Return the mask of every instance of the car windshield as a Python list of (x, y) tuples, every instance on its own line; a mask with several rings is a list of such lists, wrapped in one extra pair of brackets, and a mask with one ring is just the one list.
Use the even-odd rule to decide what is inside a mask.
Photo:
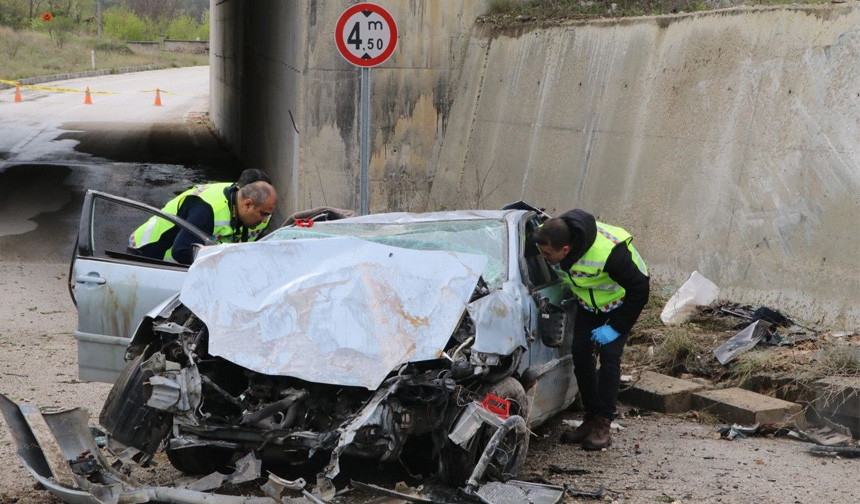
[(483, 255), (488, 258), (487, 269), (482, 276), (492, 289), (499, 286), (507, 277), (506, 252), (507, 236), (504, 222), (497, 220), (454, 220), (450, 221), (416, 222), (408, 223), (356, 223), (337, 221), (316, 223), (313, 227), (285, 227), (276, 231), (265, 239), (270, 240), (280, 240), (326, 238), (334, 236), (351, 236), (382, 244), (410, 249), (451, 251)]

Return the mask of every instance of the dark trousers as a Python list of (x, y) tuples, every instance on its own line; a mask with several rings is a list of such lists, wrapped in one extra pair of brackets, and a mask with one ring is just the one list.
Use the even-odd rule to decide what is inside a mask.
[[(579, 306), (576, 316), (572, 346), (572, 353), (575, 374), (584, 406), (586, 412), (610, 419), (614, 418), (621, 371), (621, 358), (628, 334), (622, 334), (615, 340), (605, 345), (599, 345), (591, 341), (592, 330), (606, 323), (608, 319), (607, 314), (590, 312)], [(595, 349), (600, 359), (600, 369), (596, 372)]]

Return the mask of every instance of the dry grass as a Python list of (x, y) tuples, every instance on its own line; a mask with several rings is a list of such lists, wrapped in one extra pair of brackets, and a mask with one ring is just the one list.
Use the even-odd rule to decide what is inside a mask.
[(31, 77), (92, 70), (91, 51), (95, 51), (95, 69), (108, 69), (153, 64), (162, 67), (178, 67), (204, 65), (208, 65), (208, 55), (159, 52), (152, 54), (135, 54), (123, 43), (91, 37), (84, 37), (70, 34), (68, 40), (60, 46), (50, 39), (47, 33), (24, 30), (14, 30), (5, 26), (0, 26), (0, 79), (15, 80)]
[(739, 356), (736, 361), (732, 363), (728, 375), (733, 385), (740, 387), (747, 387), (759, 376), (763, 373), (773, 372), (777, 366), (777, 358), (767, 349), (763, 349), (757, 350), (755, 349)]
[[(489, 4), (485, 21), (494, 25), (503, 26), (528, 22), (540, 24), (551, 24), (566, 20), (670, 14), (718, 9), (723, 5), (719, 0), (533, 0), (492, 0)], [(794, 3), (807, 4), (829, 3), (829, 0), (744, 0), (737, 2), (737, 5), (778, 5)]]

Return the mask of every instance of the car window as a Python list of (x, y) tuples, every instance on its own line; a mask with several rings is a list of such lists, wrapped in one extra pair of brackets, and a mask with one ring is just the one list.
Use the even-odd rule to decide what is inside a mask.
[(488, 266), (483, 276), (485, 281), (492, 287), (498, 287), (507, 277), (507, 235), (505, 223), (499, 220), (460, 220), (408, 223), (354, 223), (338, 221), (316, 223), (313, 227), (285, 227), (276, 231), (265, 239), (270, 240), (281, 240), (319, 238), (325, 238), (335, 236), (351, 236), (386, 245), (419, 250), (443, 250), (483, 255), (488, 258)]
[[(165, 260), (161, 257), (155, 258), (135, 253), (129, 249), (133, 233), (142, 225), (156, 216), (164, 216), (156, 209), (135, 201), (95, 191), (89, 191), (82, 211), (81, 224), (76, 254), (81, 257), (87, 257), (183, 267), (172, 260)], [(207, 236), (189, 224), (176, 224), (189, 229), (201, 236), (201, 242)], [(164, 218), (176, 218), (171, 215)]]
[(537, 245), (532, 238), (532, 234), (539, 227), (541, 222), (537, 217), (533, 217), (525, 223), (525, 234), (523, 242), (523, 251), (522, 251), (527, 269), (526, 273), (528, 279), (532, 286), (536, 287), (540, 287), (550, 283), (556, 280), (557, 276), (551, 272), (549, 267), (545, 260), (540, 257), (540, 251)]

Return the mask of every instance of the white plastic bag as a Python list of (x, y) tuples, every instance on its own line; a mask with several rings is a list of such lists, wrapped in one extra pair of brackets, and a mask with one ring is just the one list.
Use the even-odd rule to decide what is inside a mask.
[(689, 278), (668, 301), (663, 310), (660, 317), (662, 322), (666, 325), (679, 325), (688, 322), (695, 314), (700, 306), (707, 306), (715, 302), (719, 295), (719, 287), (696, 271), (694, 271)]

